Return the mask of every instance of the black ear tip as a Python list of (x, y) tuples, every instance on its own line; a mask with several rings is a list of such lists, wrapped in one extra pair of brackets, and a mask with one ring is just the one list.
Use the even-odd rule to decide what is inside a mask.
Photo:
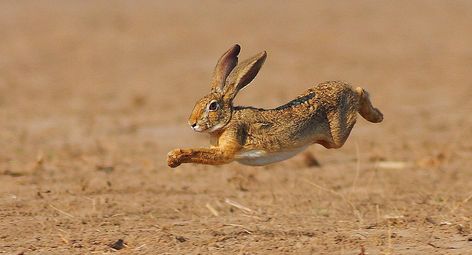
[(233, 52), (234, 50), (235, 54), (239, 54), (240, 53), (241, 47), (239, 44), (235, 44), (232, 49)]
[(263, 57), (265, 59), (267, 57), (267, 53), (268, 52), (264, 51), (261, 53), (261, 57)]
[(259, 53), (257, 57), (257, 61), (259, 62), (263, 62), (261, 63), (265, 62), (265, 61), (267, 57), (267, 53), (268, 52), (264, 51), (260, 53)]

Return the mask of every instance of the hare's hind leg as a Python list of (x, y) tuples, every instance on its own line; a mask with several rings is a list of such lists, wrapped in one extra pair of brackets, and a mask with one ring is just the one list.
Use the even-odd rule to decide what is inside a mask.
[(351, 93), (347, 93), (341, 96), (338, 100), (335, 108), (331, 110), (326, 113), (329, 129), (329, 134), (331, 138), (328, 144), (329, 146), (326, 148), (334, 148), (336, 149), (342, 147), (349, 136), (352, 129), (356, 121), (358, 109), (357, 98), (353, 93), (349, 91)]
[(321, 144), (327, 148), (341, 148), (349, 136), (353, 127), (356, 122), (357, 112), (367, 120), (376, 123), (383, 121), (383, 114), (376, 108), (372, 104), (369, 98), (369, 93), (360, 87), (356, 87), (355, 91), (359, 98), (358, 104), (348, 99), (345, 103), (340, 104), (340, 107), (334, 111), (327, 113), (327, 116), (329, 124), (331, 137), (331, 141), (325, 141)]
[(353, 127), (356, 122), (356, 112), (350, 111), (338, 111), (334, 112), (328, 113), (328, 117), (330, 132), (331, 139), (320, 144), (327, 148), (332, 148), (336, 149), (342, 147), (349, 136), (351, 131)]
[(377, 108), (373, 107), (373, 106), (370, 100), (368, 92), (363, 89), (364, 88), (358, 87), (355, 90), (356, 92), (359, 96), (359, 108), (358, 110), (361, 116), (365, 118), (367, 120), (371, 122), (376, 123), (381, 122), (383, 119), (383, 115)]
[(183, 163), (192, 163), (214, 165), (218, 165), (227, 163), (231, 162), (234, 158), (234, 154), (221, 149), (217, 147), (212, 148), (186, 149), (175, 149), (168, 153), (167, 161), (169, 166), (173, 168), (178, 166)]

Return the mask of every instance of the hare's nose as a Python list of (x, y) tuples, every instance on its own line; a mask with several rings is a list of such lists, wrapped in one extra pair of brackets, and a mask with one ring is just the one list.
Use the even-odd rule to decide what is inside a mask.
[(190, 123), (191, 127), (194, 128), (195, 128), (197, 124), (196, 125), (196, 121), (195, 123)]

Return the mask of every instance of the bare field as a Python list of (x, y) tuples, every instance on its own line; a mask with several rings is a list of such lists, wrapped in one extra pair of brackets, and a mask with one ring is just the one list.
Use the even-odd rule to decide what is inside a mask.
[[(468, 1), (270, 1), (184, 1), (178, 2), (128, 1), (0, 1), (0, 253), (9, 254), (413, 254), (472, 254), (472, 32), (472, 2)], [(373, 125), (360, 118), (345, 146), (338, 150), (327, 150), (316, 144), (305, 153), (282, 163), (255, 168), (234, 164), (222, 166), (183, 165), (173, 171), (166, 164), (166, 152), (177, 147), (208, 146), (208, 136), (191, 132), (186, 120), (196, 100), (208, 91), (208, 82), (217, 58), (233, 43), (242, 44), (242, 59), (265, 49), (269, 56), (257, 79), (238, 96), (236, 104), (263, 107), (275, 107), (285, 103), (312, 85), (327, 80), (344, 80), (368, 90), (375, 105), (384, 112), (385, 122)], [(321, 166), (309, 166), (308, 155), (315, 156)]]

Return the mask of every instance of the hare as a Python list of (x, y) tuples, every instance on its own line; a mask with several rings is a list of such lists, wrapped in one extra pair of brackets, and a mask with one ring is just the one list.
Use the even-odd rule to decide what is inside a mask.
[(327, 148), (340, 148), (346, 141), (356, 121), (357, 112), (368, 121), (375, 123), (383, 121), (383, 114), (377, 109), (372, 106), (368, 93), (362, 87), (352, 88), (349, 84), (338, 81), (330, 81), (319, 84), (309, 89), (304, 93), (286, 104), (273, 109), (264, 109), (249, 107), (233, 106), (233, 100), (239, 91), (253, 80), (265, 61), (267, 55), (265, 51), (258, 54), (238, 64), (239, 45), (234, 45), (225, 53), (220, 58), (215, 68), (211, 82), (211, 92), (197, 102), (188, 121), (193, 131), (210, 133), (210, 148), (186, 149), (175, 149), (169, 152), (167, 160), (169, 166), (173, 168), (185, 163), (193, 163), (215, 165), (225, 164), (234, 161), (247, 165), (260, 166), (288, 159), (299, 153), (312, 144), (317, 143)]

